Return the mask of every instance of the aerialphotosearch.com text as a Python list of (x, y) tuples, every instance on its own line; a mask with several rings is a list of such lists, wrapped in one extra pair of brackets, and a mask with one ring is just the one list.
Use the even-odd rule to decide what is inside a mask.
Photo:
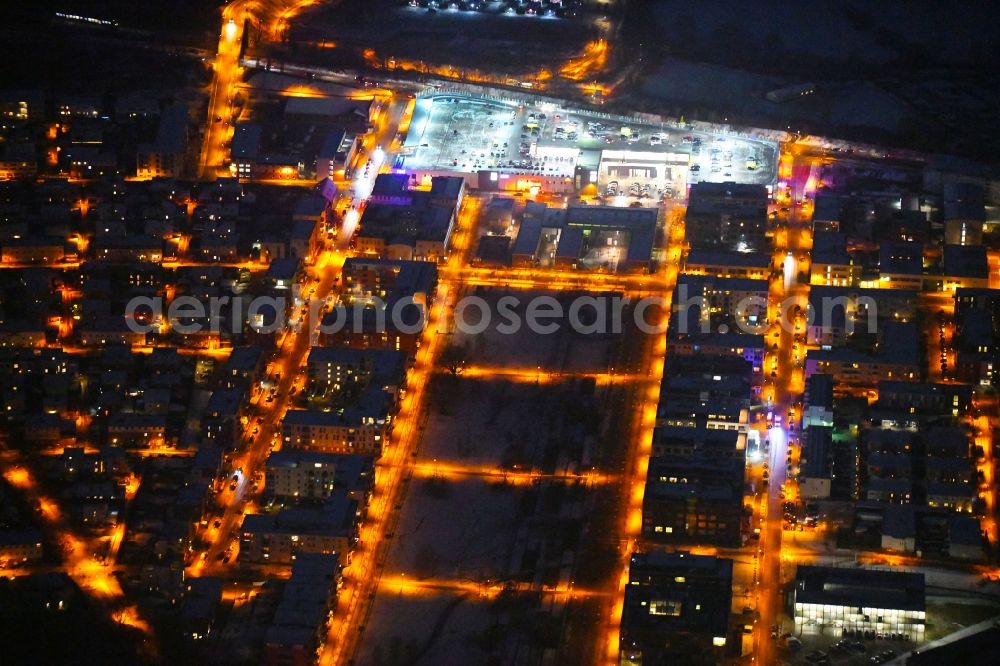
[[(686, 285), (679, 286), (673, 299), (654, 295), (636, 298), (620, 295), (503, 295), (490, 299), (477, 294), (459, 297), (436, 325), (439, 332), (456, 331), (472, 336), (492, 329), (501, 334), (517, 334), (524, 326), (537, 335), (553, 334), (567, 327), (580, 334), (616, 334), (631, 326), (646, 334), (662, 334), (667, 330), (668, 318), (663, 316), (669, 306), (675, 332), (682, 334), (729, 332), (763, 336), (775, 323), (788, 331), (793, 331), (796, 317), (804, 314), (807, 327), (840, 319), (850, 334), (857, 325), (874, 334), (877, 324), (877, 306), (872, 298), (843, 296), (824, 298), (817, 309), (811, 304), (801, 314), (792, 298), (775, 303), (758, 296), (747, 296), (732, 305), (731, 312), (721, 312), (704, 296), (687, 294)], [(294, 293), (289, 296), (257, 296), (253, 298), (214, 296), (204, 300), (182, 295), (165, 304), (162, 297), (135, 297), (128, 302), (124, 315), (130, 331), (149, 334), (163, 330), (163, 324), (179, 334), (210, 333), (238, 334), (249, 328), (264, 335), (288, 328), (299, 332), (305, 322), (310, 322), (313, 335), (331, 335), (346, 329), (356, 333), (392, 331), (416, 335), (428, 325), (428, 306), (420, 299), (408, 296), (384, 300), (377, 297), (356, 298), (349, 304), (338, 302), (329, 307), (323, 299), (300, 298)], [(834, 317), (836, 309), (843, 309), (844, 316)], [(864, 321), (856, 321), (860, 312)]]

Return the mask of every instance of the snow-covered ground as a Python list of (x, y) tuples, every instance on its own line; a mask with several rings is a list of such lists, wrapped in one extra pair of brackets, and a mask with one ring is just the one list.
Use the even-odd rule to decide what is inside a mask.
[[(549, 379), (537, 383), (529, 376), (508, 377), (489, 375), (483, 369), (556, 373), (572, 369), (604, 373), (616, 339), (534, 334), (526, 329), (518, 336), (503, 336), (494, 331), (471, 337), (456, 334), (452, 342), (466, 348), (468, 376), (438, 376), (428, 390), (427, 420), (415, 464), (359, 652), (358, 665), (410, 663), (417, 657), (421, 663), (449, 665), (484, 663), (491, 654), (507, 663), (518, 654), (534, 664), (540, 657), (533, 621), (526, 624), (523, 617), (539, 618), (558, 632), (567, 621), (567, 612), (585, 601), (524, 593), (529, 589), (572, 588), (575, 555), (584, 542), (596, 496), (614, 492), (613, 485), (592, 486), (582, 479), (541, 478), (542, 474), (575, 474), (598, 436), (620, 441), (612, 419), (602, 418), (603, 407), (619, 403), (606, 399), (606, 385), (588, 389), (577, 379)], [(514, 605), (498, 599), (498, 581), (521, 588)]]
[(772, 102), (765, 98), (767, 93), (803, 80), (763, 75), (725, 67), (670, 59), (641, 82), (641, 92), (648, 97), (662, 99), (682, 108), (705, 109), (715, 112), (715, 121), (723, 121), (728, 110), (745, 118), (749, 116), (777, 127), (803, 119), (812, 123), (821, 122), (834, 127), (861, 127), (895, 131), (910, 110), (907, 104), (894, 95), (871, 83), (850, 82), (833, 84), (818, 82), (815, 94), (782, 102)]
[(946, 61), (971, 59), (978, 53), (995, 53), (1000, 43), (1000, 33), (993, 4), (988, 2), (971, 3), (921, 2), (915, 11), (913, 0), (884, 0), (878, 3), (835, 0), (812, 0), (790, 3), (779, 0), (718, 0), (695, 4), (681, 0), (657, 0), (646, 4), (669, 38), (680, 32), (692, 32), (695, 44), (707, 44), (719, 50), (733, 49), (748, 54), (771, 48), (823, 58), (828, 61), (860, 61), (876, 64), (892, 62), (900, 55), (892, 44), (897, 41), (929, 46), (936, 57)]
[[(540, 368), (544, 370), (601, 373), (608, 371), (611, 347), (614, 341), (612, 336), (582, 335), (570, 330), (568, 315), (572, 297), (521, 291), (506, 293), (500, 290), (490, 290), (474, 294), (484, 299), (489, 308), (492, 325), (480, 334), (468, 335), (456, 330), (454, 343), (466, 349), (476, 365), (495, 366), (502, 364), (518, 368)], [(496, 329), (507, 321), (498, 313), (498, 301), (507, 295), (519, 299), (513, 310), (522, 323), (527, 322), (527, 308), (535, 297), (556, 298), (562, 306), (564, 317), (556, 319), (537, 319), (542, 323), (554, 322), (560, 324), (560, 329), (552, 334), (537, 334), (524, 325), (514, 334), (502, 333)], [(469, 306), (463, 320), (475, 325), (480, 321), (477, 308)], [(580, 311), (582, 316), (594, 312), (589, 308)], [(626, 318), (625, 327), (631, 321)]]
[(459, 591), (441, 591), (435, 595), (421, 596), (404, 593), (400, 587), (394, 594), (390, 588), (386, 588), (380, 591), (370, 619), (370, 625), (357, 660), (358, 666), (380, 666), (415, 663), (414, 655), (420, 657), (419, 663), (461, 666), (482, 663), (483, 653), (469, 639), (488, 626), (488, 602), (470, 593)]
[[(991, 3), (920, 3), (917, 9), (909, 0), (888, 0), (876, 3), (811, 0), (800, 2), (715, 0), (707, 6), (672, 0), (642, 3), (642, 12), (650, 11), (671, 57), (640, 81), (640, 93), (664, 104), (664, 111), (717, 122), (740, 122), (775, 128), (864, 136), (869, 131), (904, 135), (923, 124), (935, 130), (943, 120), (959, 134), (967, 130), (972, 137), (990, 125), (981, 118), (994, 100), (990, 94), (981, 99), (983, 108), (977, 112), (976, 97), (996, 86), (979, 84), (968, 73), (971, 66), (984, 75), (1000, 55), (1000, 27)], [(923, 75), (911, 83), (907, 73), (944, 71), (955, 66), (962, 83), (938, 100)], [(768, 91), (813, 83), (814, 94), (773, 103), (764, 97)]]

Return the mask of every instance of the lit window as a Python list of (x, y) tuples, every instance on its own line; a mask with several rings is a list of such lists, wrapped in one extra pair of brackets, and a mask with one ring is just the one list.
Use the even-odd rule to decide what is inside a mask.
[(649, 607), (649, 611), (650, 615), (669, 616), (676, 617), (681, 614), (681, 602), (676, 600), (651, 600)]

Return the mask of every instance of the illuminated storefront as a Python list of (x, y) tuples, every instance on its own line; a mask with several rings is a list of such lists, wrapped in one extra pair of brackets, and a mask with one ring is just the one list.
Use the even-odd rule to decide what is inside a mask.
[(902, 636), (917, 643), (924, 640), (926, 614), (925, 593), (925, 582), (923, 574), (828, 567), (799, 566), (794, 589), (794, 618), (796, 634), (825, 634), (833, 636), (873, 634), (880, 637)]

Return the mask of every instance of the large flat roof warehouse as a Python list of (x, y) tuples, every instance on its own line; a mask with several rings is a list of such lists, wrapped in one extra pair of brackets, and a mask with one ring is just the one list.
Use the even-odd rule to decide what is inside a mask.
[(417, 99), (403, 150), (406, 168), (469, 171), (494, 167), (504, 159), (496, 157), (498, 150), (508, 155), (513, 144), (513, 152), (518, 154), (514, 131), (518, 105), (512, 102), (460, 96), (434, 96)]
[(821, 604), (825, 605), (922, 611), (926, 608), (924, 574), (800, 565), (797, 570), (795, 589), (795, 603)]
[[(701, 181), (772, 185), (776, 175), (777, 143), (737, 133), (682, 129), (675, 124), (639, 119), (623, 119), (596, 112), (563, 108), (553, 103), (525, 99), (484, 97), (461, 93), (437, 92), (417, 99), (398, 167), (417, 172), (457, 172), (473, 178), (481, 171), (519, 176), (574, 180), (574, 188), (590, 183), (598, 184), (600, 194), (613, 197), (684, 196), (686, 185)], [(599, 169), (582, 168), (585, 154), (601, 154)]]

